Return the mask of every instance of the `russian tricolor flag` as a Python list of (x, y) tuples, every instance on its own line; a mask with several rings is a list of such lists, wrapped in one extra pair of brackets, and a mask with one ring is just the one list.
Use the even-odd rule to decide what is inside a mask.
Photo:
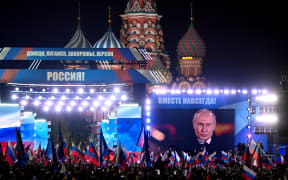
[(82, 152), (73, 144), (75, 143), (72, 143), (72, 149), (71, 153), (72, 157), (76, 157), (82, 160), (84, 160)]
[(257, 174), (256, 172), (255, 172), (251, 169), (244, 165), (243, 167), (242, 176), (244, 178), (247, 180), (253, 180)]
[(274, 165), (272, 161), (268, 156), (265, 161), (265, 165), (267, 169), (270, 169), (274, 167)]
[(226, 160), (228, 156), (227, 152), (223, 151), (221, 151), (221, 158), (224, 162)]
[(208, 158), (210, 162), (212, 162), (216, 160), (216, 152), (214, 152), (210, 155), (209, 156)]
[(5, 154), (5, 160), (11, 165), (13, 165), (15, 160), (15, 154), (12, 146), (10, 140), (8, 140), (8, 141)]

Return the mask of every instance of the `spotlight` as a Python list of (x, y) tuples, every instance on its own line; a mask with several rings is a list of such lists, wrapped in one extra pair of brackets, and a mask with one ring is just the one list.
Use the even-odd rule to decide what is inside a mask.
[(150, 121), (150, 118), (147, 118), (146, 121), (148, 123), (150, 123), (151, 119)]
[(55, 97), (53, 96), (49, 99), (55, 100)]
[(63, 95), (60, 99), (62, 100), (66, 100), (66, 96)]
[(17, 95), (13, 94), (11, 97), (13, 101), (14, 100), (18, 98)]
[(210, 95), (211, 93), (212, 95), (212, 90), (210, 89), (209, 89), (205, 92)]
[(250, 133), (248, 133), (247, 136), (250, 140), (252, 138), (252, 134)]
[(148, 130), (149, 132), (151, 128), (148, 124), (146, 127), (147, 132)]
[(150, 112), (146, 112), (146, 116), (149, 117), (150, 117), (151, 113), (150, 115)]
[(56, 112), (60, 112), (61, 111), (61, 107), (60, 106), (56, 106), (55, 109)]
[(267, 94), (269, 92), (265, 89), (263, 89), (262, 92), (263, 94)]
[(106, 107), (102, 107), (101, 110), (104, 112), (106, 112), (107, 108)]
[(58, 89), (56, 88), (54, 88), (53, 91), (53, 93), (58, 93)]
[(90, 93), (94, 93), (95, 90), (94, 89), (90, 89), (89, 91)]
[(150, 105), (147, 105), (146, 107), (146, 111), (150, 111), (151, 108)]
[(255, 119), (257, 122), (270, 123), (276, 123), (278, 120), (277, 116), (275, 114), (272, 114), (268, 115), (260, 115), (255, 117)]
[(65, 91), (66, 93), (70, 93), (70, 89), (66, 89)]
[(149, 105), (151, 104), (151, 100), (150, 99), (146, 99), (146, 104)]
[(64, 104), (64, 102), (63, 101), (59, 101), (58, 104), (59, 106), (63, 106)]
[(82, 112), (83, 111), (83, 107), (79, 106), (78, 109), (79, 112)]
[(45, 92), (47, 90), (44, 88), (43, 87), (42, 92)]
[(215, 95), (219, 94), (219, 90), (217, 89), (215, 89), (214, 92), (214, 94), (217, 94)]
[(72, 109), (69, 105), (67, 108), (66, 106), (66, 111), (71, 112)]
[(258, 96), (255, 98), (257, 101), (266, 102), (272, 103), (277, 101), (278, 99), (278, 97), (276, 95), (272, 94), (268, 95)]
[(78, 91), (79, 94), (83, 94), (84, 93), (84, 89), (83, 88), (79, 88)]
[(121, 100), (126, 101), (127, 100), (127, 96), (126, 95), (122, 95), (121, 98)]
[(236, 94), (236, 90), (234, 88), (232, 91), (231, 89), (231, 94)]
[(42, 98), (42, 96), (39, 95), (38, 98), (40, 101)]
[(109, 100), (106, 100), (105, 103), (106, 106), (111, 106), (112, 104), (113, 103)]
[(114, 92), (117, 93), (121, 92), (120, 91), (120, 90), (117, 86), (115, 89), (114, 87)]
[(242, 89), (242, 94), (247, 94), (248, 92), (245, 88), (243, 91)]
[(99, 96), (98, 99), (101, 101), (104, 99), (103, 96)]
[(25, 97), (25, 99), (29, 99), (30, 98), (27, 94)]
[(90, 104), (86, 101), (83, 101), (82, 104), (84, 107), (88, 106)]
[(21, 101), (21, 105), (25, 106), (26, 105), (28, 104), (27, 101), (23, 100)]
[(34, 90), (31, 88), (28, 90), (31, 92)]
[(51, 106), (53, 104), (52, 101), (48, 100), (45, 104), (48, 106)]
[(95, 107), (99, 106), (99, 102), (98, 101), (94, 101), (93, 104)]
[(193, 94), (193, 90), (190, 89), (186, 92), (189, 94)]
[(224, 92), (224, 94), (228, 95), (229, 94), (229, 90), (225, 89)]
[(19, 88), (17, 87), (16, 86), (15, 91), (19, 91)]
[(76, 96), (75, 99), (78, 100), (81, 98), (78, 96)]
[(94, 107), (90, 107), (90, 111), (95, 111), (95, 108)]
[(252, 94), (257, 94), (257, 89), (253, 89), (252, 92)]
[(109, 98), (113, 101), (116, 100), (116, 96), (113, 95)]
[(40, 101), (36, 100), (33, 102), (34, 106), (39, 106), (40, 105)]
[(46, 112), (49, 111), (49, 107), (48, 106), (44, 106), (43, 110)]
[(75, 106), (76, 104), (76, 102), (74, 101), (70, 101), (70, 103), (69, 103), (71, 106)]

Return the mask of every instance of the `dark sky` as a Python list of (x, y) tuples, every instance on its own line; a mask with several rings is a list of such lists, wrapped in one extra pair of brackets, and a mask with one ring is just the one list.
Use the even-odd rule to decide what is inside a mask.
[[(244, 88), (242, 87), (272, 88), (270, 87), (279, 88), (280, 72), (288, 69), (286, 54), (288, 52), (287, 37), (288, 28), (286, 26), (287, 22), (284, 2), (280, 1), (240, 0), (193, 0), (193, 14), (195, 27), (207, 46), (207, 52), (204, 58), (203, 71), (211, 86)], [(77, 0), (52, 0), (30, 1), (2, 0), (0, 8), (0, 47), (12, 46), (17, 47), (64, 47), (68, 42), (74, 33), (76, 28), (78, 9)], [(82, 0), (81, 5), (81, 23), (82, 29), (88, 40), (93, 44), (104, 34), (107, 28), (107, 23), (108, 5), (112, 5), (112, 29), (116, 36), (119, 37), (121, 19), (118, 14), (123, 14), (128, 0), (93, 0), (95, 1)], [(161, 21), (163, 28), (166, 48), (171, 57), (173, 66), (177, 63), (176, 48), (177, 43), (187, 30), (190, 23), (190, 9), (189, 0), (157, 0), (157, 5), (158, 13), (164, 16)]]

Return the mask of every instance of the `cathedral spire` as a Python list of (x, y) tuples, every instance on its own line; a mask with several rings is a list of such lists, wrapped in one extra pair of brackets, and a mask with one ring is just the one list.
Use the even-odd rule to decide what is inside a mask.
[(78, 0), (78, 15), (77, 19), (79, 24), (80, 24), (80, 0)]
[(192, 24), (194, 19), (192, 15), (192, 0), (191, 0), (190, 5), (190, 14), (191, 12), (190, 16), (191, 24)]
[(112, 21), (111, 18), (111, 6), (109, 6), (108, 9), (108, 21), (110, 27)]

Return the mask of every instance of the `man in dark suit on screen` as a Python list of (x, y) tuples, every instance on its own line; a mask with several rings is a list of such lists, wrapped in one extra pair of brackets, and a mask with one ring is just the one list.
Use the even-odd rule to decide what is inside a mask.
[(217, 147), (218, 143), (214, 134), (215, 129), (216, 125), (216, 117), (214, 113), (210, 110), (206, 109), (201, 109), (196, 112), (195, 113), (192, 122), (194, 131), (194, 135), (195, 135), (192, 140), (193, 145), (192, 147), (195, 153), (202, 151), (205, 149), (210, 154), (214, 152), (218, 149)]

